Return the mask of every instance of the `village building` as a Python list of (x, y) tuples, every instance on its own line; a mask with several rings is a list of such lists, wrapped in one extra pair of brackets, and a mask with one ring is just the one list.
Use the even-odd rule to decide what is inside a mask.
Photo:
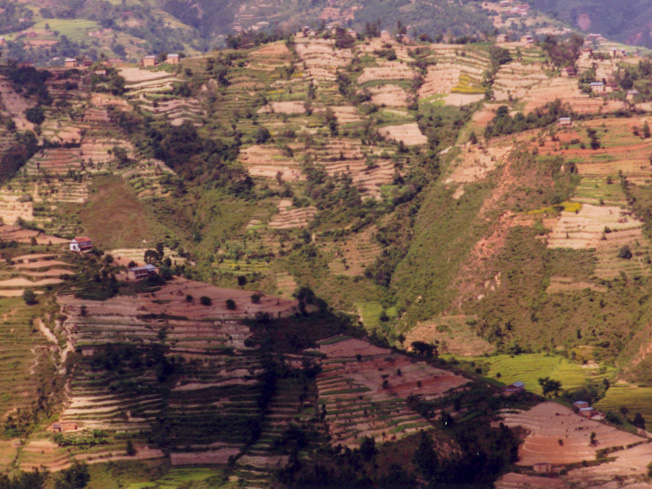
[(589, 407), (589, 406), (588, 402), (581, 400), (573, 403), (573, 406), (579, 410), (580, 409), (584, 408)]
[(383, 30), (380, 35), (380, 38), (383, 40), (391, 40), (392, 38), (391, 34), (388, 31), (384, 30)]
[(166, 59), (166, 63), (175, 65), (179, 64), (180, 60), (180, 58), (179, 54), (168, 54)]
[(615, 92), (621, 89), (618, 83), (611, 81), (613, 82), (608, 82), (605, 86), (605, 92), (608, 93)]
[(558, 126), (571, 126), (572, 124), (572, 118), (570, 117), (560, 117), (558, 122)]
[(156, 66), (156, 56), (152, 55), (147, 55), (149, 56), (146, 56), (142, 59), (141, 64), (144, 67), (152, 67)]
[(521, 36), (521, 43), (524, 45), (530, 45), (534, 43), (534, 39), (531, 35)]
[(76, 423), (72, 422), (55, 422), (50, 426), (49, 431), (53, 433), (59, 433), (73, 431), (77, 430), (80, 426)]
[(128, 269), (127, 276), (129, 280), (137, 280), (135, 281), (146, 279), (150, 277), (158, 274), (158, 268), (151, 264), (147, 264), (147, 265), (139, 267), (132, 267)]
[(69, 248), (70, 246), (70, 251), (74, 252), (78, 252), (80, 253), (89, 251), (93, 249), (93, 245), (91, 240), (87, 237), (75, 237), (70, 243)]
[(525, 386), (523, 382), (519, 381), (516, 382), (504, 388), (504, 392), (507, 393), (515, 393), (524, 392), (525, 390)]
[(533, 471), (537, 473), (551, 473), (552, 471), (552, 465), (549, 463), (542, 462), (544, 463), (537, 463), (533, 464)]
[(576, 76), (576, 71), (574, 67), (570, 66), (568, 67), (566, 67), (562, 72), (562, 74), (564, 74), (569, 77), (573, 77)]
[(4, 37), (0, 37), (0, 45), (4, 45), (5, 43), (5, 39)]
[(640, 95), (640, 93), (639, 91), (635, 89), (631, 89), (626, 92), (626, 99), (630, 101), (633, 101), (636, 96)]
[(94, 74), (98, 76), (105, 76), (107, 75), (107, 71), (103, 69), (99, 69), (94, 71)]
[(76, 68), (77, 65), (77, 61), (73, 58), (66, 58), (64, 62), (65, 69), (66, 68)]
[(499, 43), (504, 43), (509, 42), (509, 36), (505, 34), (501, 34), (496, 37), (496, 42)]
[(594, 408), (590, 407), (584, 407), (579, 409), (579, 415), (588, 418), (592, 418), (593, 416), (597, 414), (597, 413)]
[(605, 93), (606, 91), (606, 87), (604, 83), (602, 82), (593, 82), (591, 83), (590, 84), (591, 92), (594, 93)]

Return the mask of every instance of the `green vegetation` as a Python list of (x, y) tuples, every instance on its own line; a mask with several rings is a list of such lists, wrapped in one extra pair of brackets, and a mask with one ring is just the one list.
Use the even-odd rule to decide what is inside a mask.
[(543, 377), (561, 382), (561, 389), (573, 391), (592, 384), (601, 384), (605, 380), (610, 378), (613, 373), (613, 369), (597, 368), (587, 368), (583, 365), (567, 359), (557, 354), (540, 353), (522, 354), (513, 355), (497, 355), (485, 358), (481, 357), (471, 360), (484, 375), (497, 379), (507, 385), (520, 381), (524, 383), (527, 390), (545, 396), (543, 387), (539, 381)]
[(509, 108), (506, 106), (499, 107), (494, 118), (485, 130), (485, 136), (487, 139), (499, 135), (507, 135), (525, 130), (545, 127), (558, 122), (560, 117), (566, 117), (571, 115), (570, 109), (563, 106), (561, 102), (559, 100), (546, 104), (545, 107), (537, 109), (526, 116), (519, 112), (513, 118), (510, 114)]

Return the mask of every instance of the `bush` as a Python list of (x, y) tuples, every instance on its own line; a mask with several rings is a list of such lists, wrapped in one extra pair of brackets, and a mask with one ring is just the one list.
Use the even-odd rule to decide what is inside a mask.
[(622, 259), (631, 259), (633, 255), (630, 249), (627, 245), (625, 245), (619, 249), (618, 254), (617, 256)]
[(36, 303), (36, 296), (33, 290), (28, 288), (24, 290), (23, 295), (23, 299), (26, 304), (31, 305)]
[(209, 306), (212, 304), (212, 300), (208, 297), (206, 296), (202, 296), (200, 299), (200, 303), (205, 306)]
[(271, 136), (270, 131), (266, 128), (262, 126), (260, 126), (257, 131), (255, 135), (255, 140), (256, 144), (263, 144), (270, 140)]
[(44, 109), (41, 107), (36, 107), (25, 110), (25, 116), (27, 120), (37, 125), (41, 124), (45, 119)]
[(226, 302), (226, 306), (228, 310), (235, 310), (236, 308), (236, 304), (234, 300), (232, 299), (227, 299)]
[(136, 455), (136, 451), (134, 447), (133, 443), (131, 439), (130, 438), (127, 442), (126, 449), (126, 455), (128, 456), (132, 456)]
[(256, 304), (257, 304), (260, 302), (261, 296), (258, 294), (252, 294), (251, 297), (252, 302)]

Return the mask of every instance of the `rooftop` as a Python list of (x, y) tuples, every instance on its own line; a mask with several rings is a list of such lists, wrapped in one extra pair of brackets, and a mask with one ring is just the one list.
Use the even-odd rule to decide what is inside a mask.
[(150, 264), (148, 264), (143, 266), (137, 267), (132, 267), (128, 269), (131, 271), (156, 271), (157, 269), (154, 265)]

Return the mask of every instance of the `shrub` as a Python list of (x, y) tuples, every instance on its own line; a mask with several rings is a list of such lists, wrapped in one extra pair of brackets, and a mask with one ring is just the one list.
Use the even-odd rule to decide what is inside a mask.
[(127, 442), (126, 449), (126, 455), (129, 456), (134, 456), (136, 453), (133, 443), (131, 439), (130, 438)]
[(619, 249), (618, 254), (617, 256), (622, 259), (631, 259), (633, 255), (630, 249), (627, 245), (625, 245)]
[(208, 297), (206, 296), (202, 296), (200, 299), (200, 303), (205, 306), (209, 306), (212, 304), (212, 300)]
[(31, 305), (35, 303), (36, 301), (36, 296), (33, 290), (28, 288), (24, 290), (23, 295), (23, 299), (26, 304)]
[(226, 306), (228, 310), (235, 310), (236, 308), (236, 304), (234, 300), (232, 299), (227, 299), (226, 302)]
[(262, 126), (260, 126), (257, 131), (255, 135), (255, 140), (256, 144), (263, 144), (270, 140), (271, 136), (270, 131), (266, 128)]
[(257, 304), (260, 302), (261, 296), (258, 294), (252, 294), (251, 297), (252, 302), (256, 304)]

